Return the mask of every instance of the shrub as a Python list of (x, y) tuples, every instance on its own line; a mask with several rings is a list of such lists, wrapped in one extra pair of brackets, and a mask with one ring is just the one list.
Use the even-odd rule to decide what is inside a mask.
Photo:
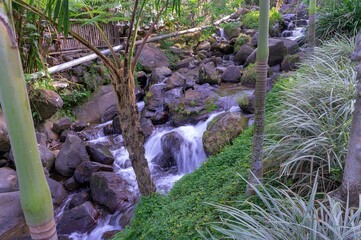
[[(248, 12), (243, 18), (242, 21), (245, 27), (247, 28), (254, 29), (258, 29), (259, 19), (259, 11), (257, 10), (256, 10)], [(283, 18), (282, 19), (282, 14), (277, 11), (276, 8), (271, 8), (269, 14), (269, 21), (270, 31), (272, 28), (276, 23), (277, 22), (281, 22)]]
[(325, 1), (324, 6), (320, 7), (319, 15), (316, 22), (316, 38), (323, 40), (331, 38), (337, 34), (341, 34), (349, 36), (353, 36), (360, 30), (361, 26), (361, 0), (344, 0), (340, 1)]
[(332, 190), (340, 184), (340, 174), (346, 156), (356, 87), (356, 74), (353, 63), (349, 60), (349, 54), (355, 46), (354, 39), (343, 38), (325, 43), (323, 47), (317, 48), (314, 56), (302, 63), (299, 70), (283, 86), (284, 90), (280, 92), (280, 104), (269, 118), (270, 120), (267, 126), (267, 133), (265, 141), (266, 146), (265, 153), (267, 165), (278, 167), (280, 166), (279, 173), (281, 177), (293, 179), (292, 187), (297, 187), (300, 191), (309, 189), (308, 187), (313, 181), (316, 171), (320, 168), (320, 190), (327, 191)]
[(346, 239), (351, 240), (361, 239), (361, 209), (352, 209), (347, 206), (343, 207), (342, 203), (333, 199), (327, 195), (321, 200), (316, 198), (317, 186), (317, 180), (314, 185), (309, 199), (307, 201), (286, 187), (282, 188), (261, 184), (257, 187), (253, 187), (260, 202), (258, 203), (247, 201), (243, 203), (250, 208), (240, 210), (233, 207), (222, 205), (214, 205), (219, 211), (228, 215), (228, 218), (223, 218), (221, 222), (213, 224), (213, 228), (223, 234), (226, 239), (248, 240), (249, 239), (271, 240), (288, 239), (296, 239), (305, 240), (307, 239), (342, 240)]

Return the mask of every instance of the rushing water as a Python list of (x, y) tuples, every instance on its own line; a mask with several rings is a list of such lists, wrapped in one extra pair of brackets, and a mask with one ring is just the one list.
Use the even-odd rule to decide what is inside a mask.
[[(207, 159), (203, 149), (202, 136), (206, 129), (209, 122), (222, 112), (211, 114), (208, 119), (193, 126), (189, 125), (176, 128), (165, 127), (156, 129), (145, 144), (146, 157), (154, 180), (157, 187), (157, 191), (164, 194), (170, 191), (174, 183), (178, 180), (185, 174), (193, 171), (201, 165)], [(105, 143), (112, 146), (111, 151), (115, 158), (114, 167), (114, 171), (125, 179), (130, 183), (130, 191), (135, 195), (139, 195), (139, 191), (136, 182), (134, 170), (131, 166), (128, 153), (123, 144), (123, 139), (121, 135), (115, 136), (104, 136), (102, 129), (103, 127), (111, 123), (112, 121), (96, 126), (86, 134), (89, 144)], [(162, 151), (161, 140), (162, 136), (171, 132), (175, 132), (182, 136), (183, 140), (178, 153), (174, 156), (177, 163), (177, 169), (172, 169), (165, 171), (160, 170), (151, 160)], [(69, 238), (76, 240), (97, 240), (102, 239), (102, 235), (107, 232), (117, 230), (122, 230), (119, 224), (122, 214), (118, 212), (117, 213), (108, 215), (104, 218), (100, 219), (96, 228), (88, 234), (72, 233)], [(56, 219), (60, 219), (66, 207), (70, 201), (73, 195), (72, 194), (56, 212)], [(142, 107), (142, 102), (138, 107)], [(240, 110), (235, 108), (230, 110)]]

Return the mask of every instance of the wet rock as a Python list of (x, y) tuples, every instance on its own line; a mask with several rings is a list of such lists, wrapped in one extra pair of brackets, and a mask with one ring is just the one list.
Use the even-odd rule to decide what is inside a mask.
[(39, 145), (38, 148), (40, 153), (41, 163), (42, 161), (42, 166), (48, 170), (49, 171), (53, 168), (55, 160), (55, 156), (54, 152), (47, 148), (47, 147)]
[(190, 51), (179, 48), (173, 46), (168, 49), (171, 51), (171, 52), (182, 60), (183, 59), (185, 59), (192, 56), (192, 52)]
[(242, 65), (246, 62), (247, 58), (251, 55), (254, 50), (254, 48), (247, 44), (243, 44), (245, 45), (242, 45), (235, 55), (233, 61), (237, 64)]
[(169, 120), (169, 116), (168, 112), (164, 111), (157, 111), (153, 116), (152, 114), (151, 120), (154, 125), (164, 124)]
[(252, 93), (252, 95), (244, 95), (238, 98), (237, 101), (240, 108), (243, 113), (248, 114), (253, 114), (254, 112), (254, 101), (255, 97)]
[(182, 136), (178, 133), (173, 131), (163, 135), (161, 139), (162, 152), (157, 155), (152, 161), (156, 164), (161, 168), (166, 170), (171, 168), (177, 165), (177, 159), (176, 161), (177, 155), (181, 154), (180, 153), (180, 147), (184, 142), (184, 140)]
[(148, 84), (148, 78), (147, 74), (143, 71), (138, 71), (140, 72), (137, 72), (136, 78), (138, 83), (141, 88), (145, 88)]
[(91, 231), (95, 228), (100, 214), (99, 213), (91, 202), (87, 201), (81, 205), (73, 208), (70, 210), (65, 212), (62, 217), (59, 221), (57, 225), (57, 230), (58, 234), (70, 234), (76, 232), (82, 233), (86, 233)]
[(64, 176), (69, 177), (73, 174), (77, 166), (84, 161), (88, 161), (90, 160), (84, 145), (81, 139), (77, 136), (73, 135), (69, 135), (66, 140), (61, 149), (58, 156), (57, 157), (55, 163), (55, 168), (58, 173)]
[(95, 172), (112, 172), (114, 167), (96, 162), (88, 161), (80, 164), (76, 169), (74, 173), (74, 177), (76, 181), (80, 184), (88, 184), (91, 174)]
[(55, 114), (55, 113), (61, 109), (64, 103), (60, 96), (55, 92), (50, 90), (42, 89), (38, 90), (36, 90), (32, 92), (30, 99), (31, 104), (32, 108), (33, 109), (37, 112), (41, 121), (49, 118)]
[(21, 206), (20, 199), (20, 195), (19, 191), (14, 192), (0, 193), (0, 204), (1, 208), (0, 215), (0, 236), (1, 236), (15, 226), (22, 221), (23, 216), (23, 212)]
[(55, 122), (54, 122), (52, 130), (57, 133), (59, 134), (63, 131), (67, 129), (69, 129), (72, 124), (71, 120), (67, 117), (64, 117), (60, 119)]
[(112, 125), (113, 133), (114, 134), (121, 134), (122, 132), (121, 128), (120, 119), (118, 115), (113, 119)]
[(119, 231), (120, 230), (112, 230), (114, 231), (109, 231), (105, 232), (102, 236), (102, 239), (107, 240), (109, 240), (114, 239), (114, 238)]
[(172, 75), (172, 71), (167, 67), (158, 67), (154, 69), (151, 74), (151, 84), (154, 84), (162, 82), (164, 79)]
[(155, 68), (160, 67), (168, 67), (170, 66), (169, 61), (166, 55), (154, 45), (146, 44), (142, 50), (139, 58), (139, 62), (143, 67), (143, 69), (147, 72), (152, 72)]
[(164, 101), (163, 100), (163, 96), (165, 91), (166, 85), (164, 84), (156, 84), (151, 87), (146, 95), (145, 104), (145, 109), (152, 111), (163, 110), (163, 105)]
[(71, 130), (64, 130), (61, 134), (59, 138), (59, 139), (61, 142), (65, 142), (66, 138), (70, 135), (77, 135), (77, 133), (75, 131)]
[(54, 207), (57, 207), (61, 205), (65, 199), (67, 195), (67, 193), (64, 188), (62, 184), (50, 178), (45, 179), (47, 180), (51, 193), (53, 203)]
[(239, 67), (237, 66), (232, 65), (226, 68), (221, 76), (221, 79), (224, 81), (222, 82), (238, 83), (240, 82), (242, 75)]
[(232, 54), (234, 51), (234, 46), (232, 45), (227, 41), (223, 41), (221, 42), (216, 42), (212, 43), (211, 47), (212, 55), (215, 56), (220, 57), (224, 54)]
[(281, 37), (283, 37), (284, 38), (293, 36), (293, 32), (288, 30), (286, 30), (282, 32)]
[(180, 98), (184, 95), (183, 90), (183, 88), (179, 87), (180, 88), (175, 88), (171, 90), (165, 92), (164, 97), (164, 104), (168, 106), (168, 105), (178, 103)]
[(83, 192), (76, 193), (73, 195), (69, 203), (68, 208), (71, 209), (75, 207), (79, 206), (84, 203), (91, 200), (90, 199), (91, 197), (89, 193), (85, 191), (81, 191)]
[(187, 58), (186, 58), (176, 63), (175, 69), (188, 68), (190, 67), (191, 63), (195, 61), (194, 57), (189, 57)]
[(116, 98), (115, 94), (111, 85), (105, 85), (107, 86), (102, 86), (95, 92), (91, 96), (88, 101), (74, 109), (74, 112), (78, 120), (88, 123), (97, 123), (109, 121), (115, 117), (117, 113), (116, 102)]
[(300, 51), (299, 46), (297, 42), (298, 41), (296, 41), (289, 39), (280, 39), (284, 44), (287, 50), (287, 54), (292, 55), (298, 53)]
[(222, 114), (218, 116), (209, 123), (206, 130), (203, 135), (202, 140), (205, 152), (206, 152), (207, 156), (213, 155), (217, 153), (227, 145), (231, 144), (232, 140), (241, 134), (247, 126), (248, 120), (243, 117), (240, 113), (232, 112), (228, 112)]
[(176, 72), (174, 72), (165, 82), (166, 86), (166, 90), (170, 90), (175, 88), (182, 87), (186, 82), (185, 77), (183, 77), (180, 73)]
[(147, 138), (151, 135), (154, 130), (154, 125), (153, 125), (151, 120), (147, 118), (141, 118), (140, 121), (140, 125), (143, 132), (145, 136), (145, 138)]
[(103, 164), (110, 165), (112, 165), (114, 162), (114, 157), (110, 151), (108, 147), (101, 144), (97, 144), (95, 145), (88, 145), (86, 148), (87, 151), (90, 157), (90, 160), (96, 162)]
[(199, 69), (199, 75), (198, 84), (203, 84), (208, 83), (211, 85), (220, 84), (221, 80), (221, 79), (218, 72), (216, 70), (215, 64), (212, 62), (210, 62), (206, 64), (202, 64)]
[(4, 168), (0, 168), (0, 193), (11, 192), (18, 191), (19, 189), (17, 178), (16, 171), (12, 169), (7, 167), (2, 167)]
[(71, 126), (71, 129), (77, 132), (79, 132), (83, 130), (87, 127), (87, 123), (83, 121), (79, 120), (75, 121)]
[(131, 192), (128, 189), (129, 185), (127, 181), (117, 174), (110, 172), (96, 172), (91, 175), (90, 180), (90, 185), (91, 193), (92, 197), (95, 202), (108, 208), (111, 213), (113, 213), (118, 210), (122, 211), (126, 209), (135, 202), (135, 199)]

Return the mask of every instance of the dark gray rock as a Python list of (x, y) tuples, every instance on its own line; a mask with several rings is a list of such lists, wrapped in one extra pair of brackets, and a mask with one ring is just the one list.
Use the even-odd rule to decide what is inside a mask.
[(50, 178), (45, 179), (47, 180), (51, 193), (53, 203), (54, 207), (57, 207), (61, 205), (65, 199), (67, 195), (67, 193), (64, 188), (62, 184)]
[(235, 55), (233, 61), (237, 64), (242, 65), (246, 62), (247, 58), (251, 55), (254, 50), (254, 48), (247, 44), (243, 44), (245, 45), (242, 45)]
[(79, 132), (83, 130), (87, 127), (87, 123), (83, 121), (79, 120), (75, 121), (71, 126), (71, 129), (77, 132)]
[(118, 115), (113, 119), (112, 125), (113, 133), (114, 134), (121, 134), (122, 132), (121, 128), (120, 119)]
[(0, 153), (4, 153), (9, 151), (11, 147), (10, 145), (10, 141), (8, 135), (7, 127), (6, 126), (5, 119), (2, 112), (0, 112)]
[(180, 145), (184, 143), (184, 139), (183, 138), (179, 133), (175, 132), (169, 132), (161, 137), (161, 140), (162, 152), (157, 155), (152, 161), (156, 164), (161, 168), (165, 170), (167, 170), (175, 166), (177, 166), (177, 159), (176, 161), (177, 156), (180, 152)]
[(49, 118), (55, 114), (55, 113), (61, 109), (64, 103), (60, 96), (55, 92), (50, 90), (42, 89), (34, 91), (31, 95), (30, 100), (32, 108), (36, 111), (39, 115), (40, 120), (44, 120)]
[(90, 157), (90, 160), (96, 162), (103, 164), (110, 165), (112, 165), (114, 162), (114, 157), (110, 151), (108, 147), (101, 144), (96, 144), (98, 145), (88, 145), (86, 148), (87, 151)]
[(221, 76), (221, 79), (224, 81), (222, 82), (238, 83), (240, 82), (242, 75), (239, 67), (237, 66), (232, 65), (226, 68)]
[(20, 195), (19, 191), (14, 192), (0, 193), (0, 203), (1, 207), (0, 216), (0, 236), (1, 236), (22, 221), (23, 216), (23, 212), (21, 206), (20, 199)]
[(57, 133), (59, 134), (63, 131), (67, 129), (69, 129), (72, 124), (71, 120), (67, 117), (64, 117), (60, 119), (55, 122), (54, 122), (52, 130)]
[(0, 193), (11, 192), (18, 191), (19, 189), (18, 182), (17, 178), (16, 171), (12, 169), (7, 167), (2, 167), (4, 168), (0, 168)]
[(199, 75), (198, 84), (203, 84), (207, 83), (211, 85), (220, 84), (221, 80), (219, 73), (216, 71), (216, 67), (214, 63), (215, 62), (208, 62), (210, 63), (203, 64), (200, 66), (199, 71)]
[(166, 85), (164, 84), (156, 84), (158, 85), (154, 85), (151, 87), (146, 95), (145, 104), (145, 109), (152, 111), (162, 111), (163, 109), (163, 103), (164, 105), (163, 96), (165, 91)]
[(88, 233), (95, 228), (97, 224), (97, 220), (100, 215), (91, 202), (87, 201), (81, 205), (73, 208), (70, 210), (65, 212), (62, 217), (59, 221), (57, 225), (57, 230), (58, 234), (70, 234), (75, 232), (84, 233)]
[(186, 82), (185, 77), (183, 77), (180, 73), (176, 72), (174, 72), (171, 77), (168, 78), (165, 82), (166, 86), (166, 90), (170, 90), (175, 88), (182, 87)]
[(187, 58), (186, 58), (176, 63), (175, 69), (188, 68), (190, 67), (191, 63), (195, 61), (194, 57), (189, 57)]
[(55, 156), (54, 152), (47, 148), (47, 147), (39, 145), (38, 148), (40, 153), (41, 163), (42, 161), (42, 166), (48, 170), (49, 171), (53, 168), (55, 160)]
[(204, 42), (199, 43), (197, 47), (196, 46), (196, 51), (203, 51), (201, 50), (209, 51), (211, 50), (211, 46), (210, 42), (206, 41), (202, 41)]
[(36, 135), (37, 143), (42, 146), (46, 146), (48, 140), (46, 134), (38, 132), (36, 132)]
[(74, 176), (72, 177), (71, 177), (65, 181), (64, 180), (64, 185), (65, 189), (71, 192), (72, 192), (80, 188), (80, 186), (75, 180)]
[(90, 180), (90, 185), (91, 193), (92, 197), (95, 202), (108, 208), (111, 213), (113, 213), (118, 210), (123, 211), (135, 203), (135, 198), (132, 194), (128, 189), (129, 185), (127, 181), (117, 174), (110, 172), (96, 172), (91, 175)]
[(147, 118), (141, 118), (140, 121), (140, 125), (143, 132), (145, 136), (145, 138), (147, 138), (151, 135), (154, 130), (154, 125), (153, 125), (151, 120)]
[(88, 161), (80, 164), (76, 169), (74, 173), (74, 177), (76, 181), (80, 184), (85, 185), (83, 184), (88, 184), (90, 179), (91, 174), (95, 172), (112, 172), (114, 167), (96, 162)]
[(79, 192), (73, 195), (69, 203), (68, 208), (71, 209), (75, 207), (79, 206), (84, 203), (91, 200), (91, 197), (89, 193), (85, 191), (81, 191), (83, 192)]
[(169, 61), (166, 55), (154, 45), (146, 44), (142, 50), (139, 58), (139, 62), (143, 67), (143, 69), (147, 72), (152, 72), (155, 68), (160, 67), (169, 67), (170, 65)]
[(164, 79), (172, 75), (172, 71), (167, 67), (158, 67), (154, 69), (151, 74), (151, 84), (154, 84), (162, 82)]
[(84, 161), (88, 161), (90, 160), (84, 145), (81, 139), (77, 136), (73, 135), (69, 135), (66, 140), (61, 149), (58, 156), (57, 157), (55, 163), (55, 168), (58, 173), (64, 176), (69, 177), (73, 174), (77, 166)]

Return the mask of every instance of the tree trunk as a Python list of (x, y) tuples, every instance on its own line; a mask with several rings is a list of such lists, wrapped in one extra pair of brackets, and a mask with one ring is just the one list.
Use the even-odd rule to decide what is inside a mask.
[[(355, 108), (353, 115), (351, 130), (347, 156), (345, 162), (345, 166), (342, 183), (342, 197), (344, 201), (350, 200), (349, 201), (350, 206), (359, 207), (359, 194), (361, 194), (361, 130), (361, 64), (359, 64), (357, 68), (357, 78), (358, 82), (357, 89), (357, 95), (356, 99)], [(357, 52), (361, 49), (361, 45), (360, 41), (356, 41), (359, 46), (357, 46), (356, 51)], [(360, 40), (360, 35), (357, 39)], [(348, 198), (349, 193), (349, 200)]]
[(152, 180), (147, 160), (145, 156), (144, 140), (145, 140), (144, 134), (140, 126), (140, 117), (136, 103), (134, 79), (133, 75), (129, 70), (126, 79), (121, 74), (114, 80), (115, 84), (115, 88), (118, 104), (118, 113), (124, 141), (126, 149), (128, 150), (130, 160), (135, 173), (140, 192), (144, 197), (156, 192), (156, 187)]
[(312, 53), (314, 52), (315, 42), (315, 30), (316, 12), (316, 0), (310, 0), (309, 5), (309, 25), (308, 38), (308, 42), (309, 52)]
[(9, 134), (12, 150), (14, 155), (20, 191), (20, 199), (26, 222), (30, 229), (31, 239), (42, 239), (53, 240), (57, 239), (55, 224), (54, 220), (52, 199), (41, 162), (36, 140), (35, 133), (25, 81), (18, 48), (14, 31), (14, 26), (11, 20), (11, 1), (0, 1), (0, 100), (4, 114)]
[[(265, 113), (266, 91), (266, 83), (269, 51), (268, 46), (269, 22), (269, 16), (270, 0), (261, 0), (260, 3), (259, 33), (257, 53), (256, 70), (255, 104), (253, 144), (252, 154), (251, 171), (249, 178), (249, 183), (254, 186), (258, 185), (258, 181), (262, 182), (263, 172), (262, 160), (263, 150), (264, 135)], [(246, 191), (248, 195), (254, 193), (252, 188), (249, 184)]]

